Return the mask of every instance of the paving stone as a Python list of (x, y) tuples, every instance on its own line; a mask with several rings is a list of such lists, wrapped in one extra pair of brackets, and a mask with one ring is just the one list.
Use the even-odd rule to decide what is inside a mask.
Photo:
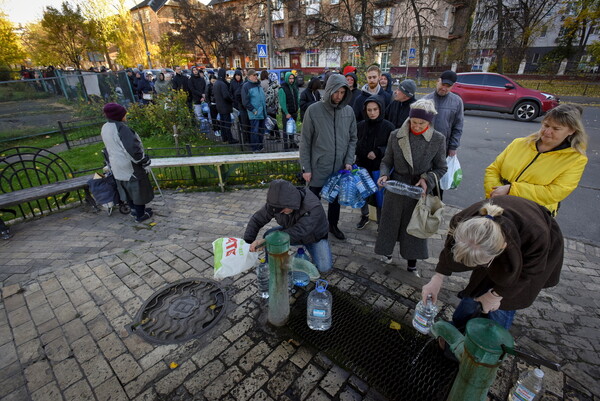
[(311, 363), (308, 366), (296, 380), (292, 386), (295, 390), (295, 392), (301, 400), (305, 400), (315, 387), (324, 375), (325, 373), (322, 369)]
[(274, 373), (277, 369), (277, 368), (283, 361), (287, 361), (294, 351), (294, 347), (288, 343), (283, 342), (278, 347), (261, 363), (269, 372)]
[[(78, 314), (74, 306), (69, 302), (62, 305), (54, 310), (56, 317), (60, 324), (65, 324), (76, 318)], [(32, 316), (34, 313), (32, 310)]]
[(89, 293), (96, 305), (102, 305), (107, 302), (113, 299), (113, 296), (111, 292), (104, 286), (99, 286), (92, 289), (88, 289)]
[(312, 351), (307, 347), (300, 347), (294, 354), (290, 359), (290, 361), (300, 368), (304, 368), (309, 362), (313, 356), (314, 355)]
[(91, 334), (96, 341), (104, 337), (113, 331), (107, 319), (102, 315), (100, 315), (88, 322), (86, 325)]
[(26, 343), (17, 346), (17, 351), (19, 360), (21, 364), (26, 365), (32, 362), (37, 360), (43, 356), (43, 350), (41, 342), (39, 339), (36, 338), (31, 340)]
[(155, 388), (158, 394), (169, 394), (179, 386), (183, 384), (187, 376), (188, 376), (196, 370), (196, 367), (191, 360), (180, 365), (175, 369), (173, 370), (167, 375), (161, 379), (155, 384)]
[(255, 346), (244, 355), (243, 356), (238, 363), (238, 366), (246, 372), (250, 372), (256, 364), (260, 363), (267, 354), (269, 350), (269, 346), (263, 341)]
[(79, 381), (64, 391), (65, 400), (70, 401), (95, 401), (94, 395), (88, 383), (84, 379)]
[(357, 391), (350, 387), (346, 386), (340, 394), (339, 396), (339, 400), (342, 401), (359, 401), (363, 399), (362, 397)]
[(241, 401), (245, 401), (253, 398), (254, 393), (258, 391), (262, 385), (268, 381), (269, 375), (267, 371), (260, 367), (257, 367), (250, 375), (245, 378), (232, 389), (231, 393), (236, 400)]
[[(22, 307), (27, 306), (26, 299), (28, 294), (24, 295), (20, 293), (18, 293), (3, 299), (3, 303), (5, 307), (7, 312), (11, 312)], [(40, 298), (39, 302), (46, 303), (45, 297), (41, 291), (35, 291), (40, 293)], [(32, 307), (38, 306), (37, 304)]]
[(48, 302), (52, 308), (57, 308), (65, 303), (69, 301), (69, 297), (67, 296), (66, 292), (61, 289), (54, 292), (46, 296)]
[(186, 380), (184, 384), (187, 390), (192, 394), (198, 394), (207, 386), (219, 376), (225, 369), (225, 365), (221, 361), (217, 359), (212, 361), (207, 364), (193, 376)]
[(163, 362), (156, 364), (147, 369), (144, 369), (143, 373), (129, 383), (125, 386), (125, 390), (129, 398), (133, 398), (137, 396), (148, 384), (152, 383), (161, 372), (169, 369)]
[(267, 385), (268, 393), (275, 395), (284, 394), (294, 381), (296, 377), (300, 376), (301, 370), (292, 363), (287, 363), (274, 374), (270, 379)]
[(85, 376), (93, 388), (94, 388), (113, 376), (113, 372), (110, 366), (106, 361), (101, 355), (97, 355), (92, 358), (81, 365), (83, 369)]
[(145, 356), (141, 358), (139, 362), (142, 368), (145, 370), (157, 364), (172, 353), (177, 347), (177, 345), (162, 345), (155, 348)]
[(110, 361), (110, 363), (115, 373), (121, 382), (121, 383), (126, 384), (142, 373), (142, 369), (132, 356), (128, 354), (123, 354), (115, 359)]
[(89, 333), (87, 328), (81, 319), (75, 319), (63, 325), (63, 330), (66, 338), (69, 343), (72, 343)]
[(77, 362), (73, 359), (68, 359), (54, 365), (53, 370), (59, 386), (63, 390), (64, 390), (83, 377), (82, 373)]
[(38, 336), (38, 334), (35, 328), (33, 321), (28, 321), (13, 329), (13, 334), (10, 333), (10, 328), (7, 324), (0, 327), (0, 342), (5, 342), (9, 341), (14, 337), (15, 344), (18, 345), (25, 343)]
[(49, 383), (54, 380), (52, 369), (47, 360), (41, 360), (37, 361), (25, 368), (24, 372), (28, 387), (31, 392), (33, 392)]
[(350, 373), (341, 368), (337, 366), (333, 366), (327, 373), (320, 383), (320, 387), (332, 396), (336, 395), (345, 383), (350, 375)]
[(41, 282), (40, 285), (45, 294), (48, 295), (56, 291), (61, 289), (61, 286), (59, 282), (56, 278), (51, 278), (51, 279)]
[(4, 374), (0, 375), (0, 399), (4, 400), (8, 395), (14, 392), (20, 388), (26, 385), (25, 377), (23, 373), (18, 372), (9, 376), (5, 376)]
[(226, 349), (230, 346), (230, 343), (225, 337), (221, 336), (212, 341), (210, 345), (205, 347), (192, 356), (192, 359), (196, 364), (199, 368), (201, 368), (219, 355)]
[(86, 335), (71, 344), (72, 350), (75, 357), (80, 364), (94, 357), (99, 354), (98, 346), (90, 335)]
[(116, 298), (119, 302), (123, 304), (127, 302), (134, 297), (135, 297), (135, 295), (130, 289), (125, 286), (122, 286), (112, 291), (114, 292), (113, 293)]
[(363, 395), (367, 393), (369, 389), (369, 385), (355, 375), (351, 375), (348, 380), (348, 383), (361, 394)]
[[(16, 327), (28, 322), (32, 320), (30, 315), (29, 310), (25, 305), (19, 308), (8, 313), (8, 318), (11, 326)], [(39, 322), (42, 323), (44, 322)]]
[(98, 400), (99, 401), (125, 401), (129, 400), (126, 394), (121, 385), (116, 377), (112, 377), (95, 388), (94, 391)]
[(70, 347), (65, 338), (61, 336), (52, 341), (44, 346), (44, 351), (49, 360), (56, 362), (62, 361), (70, 357), (72, 354)]
[(28, 396), (27, 387), (23, 386), (2, 397), (2, 401), (20, 401), (29, 399), (29, 394)]
[(220, 355), (221, 360), (222, 359), (226, 366), (229, 366), (236, 362), (239, 358), (247, 352), (255, 345), (253, 341), (247, 336), (244, 336), (235, 342)]
[(31, 396), (32, 401), (62, 401), (63, 398), (57, 386), (53, 383), (49, 383), (40, 389), (32, 393)]
[(222, 400), (224, 395), (228, 393), (231, 389), (237, 386), (237, 385), (244, 376), (240, 369), (235, 366), (233, 366), (227, 370), (220, 376), (204, 389), (204, 395), (208, 401), (217, 400)]
[(131, 335), (123, 339), (123, 342), (127, 348), (127, 350), (131, 353), (133, 357), (137, 360), (149, 353), (154, 349), (149, 343), (145, 341), (140, 337), (136, 335)]

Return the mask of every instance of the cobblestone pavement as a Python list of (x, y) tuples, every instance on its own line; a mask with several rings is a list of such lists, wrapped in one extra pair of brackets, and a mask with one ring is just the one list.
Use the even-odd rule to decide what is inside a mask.
[[(284, 341), (265, 324), (266, 308), (256, 294), (255, 274), (251, 271), (223, 281), (232, 295), (225, 317), (204, 336), (180, 345), (152, 345), (125, 330), (144, 301), (160, 287), (183, 278), (198, 277), (212, 278), (212, 240), (224, 236), (241, 236), (250, 214), (264, 203), (266, 190), (243, 190), (224, 193), (166, 193), (167, 207), (159, 199), (152, 205), (158, 214), (152, 221), (157, 224), (135, 224), (128, 215), (95, 213), (85, 205), (35, 220), (12, 225), (13, 239), (0, 243), (2, 301), (0, 305), (0, 398), (4, 400), (323, 400), (380, 400), (385, 398), (351, 372), (338, 367), (322, 353), (302, 343)], [(563, 364), (563, 373), (547, 372), (545, 400), (600, 400), (600, 303), (596, 295), (600, 286), (600, 249), (567, 240), (565, 265), (560, 286), (544, 291), (532, 307), (518, 314), (512, 330), (518, 346)], [(340, 226), (349, 238), (345, 241), (331, 240), (336, 268), (327, 278), (332, 284), (407, 323), (412, 313), (411, 307), (420, 298), (420, 288), (432, 273), (436, 257), (419, 264), (419, 276), (406, 272), (404, 263), (395, 258), (393, 265), (384, 265), (372, 255), (377, 226), (371, 222), (362, 232), (353, 229), (360, 216), (357, 211), (343, 209)], [(503, 399), (523, 364), (508, 357), (491, 392), (494, 399)], [(457, 302), (456, 293), (467, 280), (468, 275), (453, 275), (440, 297), (447, 306), (444, 317), (448, 318)], [(430, 255), (437, 255), (442, 245), (442, 234), (430, 240)], [(168, 366), (172, 361), (180, 365), (173, 370)], [(448, 218), (456, 209), (447, 208)]]

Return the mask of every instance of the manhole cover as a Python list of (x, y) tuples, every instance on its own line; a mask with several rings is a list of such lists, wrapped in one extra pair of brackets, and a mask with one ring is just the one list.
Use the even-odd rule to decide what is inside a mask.
[(414, 400), (442, 401), (446, 399), (458, 370), (458, 364), (444, 358), (435, 341), (418, 333), (411, 327), (402, 326), (399, 330), (390, 329), (391, 317), (359, 301), (354, 297), (333, 287), (328, 287), (333, 296), (332, 327), (326, 331), (315, 331), (308, 328), (306, 321), (306, 292), (295, 303), (290, 315), (288, 326), (297, 336), (323, 352), (331, 359), (339, 365), (354, 373), (389, 399), (397, 401)]
[(137, 334), (146, 340), (153, 343), (164, 344), (182, 343), (201, 335), (217, 323), (222, 316), (227, 302), (227, 296), (223, 289), (215, 281), (204, 279), (185, 279), (174, 283), (154, 293), (142, 306), (131, 325), (126, 327), (129, 332)]

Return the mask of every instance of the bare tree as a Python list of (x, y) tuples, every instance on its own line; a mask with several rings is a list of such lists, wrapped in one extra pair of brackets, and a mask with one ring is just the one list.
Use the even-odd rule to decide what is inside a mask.
[(186, 42), (194, 45), (204, 52), (208, 57), (213, 56), (216, 60), (217, 64), (224, 67), (226, 62), (226, 58), (238, 53), (246, 53), (250, 51), (251, 45), (244, 31), (240, 29), (240, 23), (241, 15), (229, 9), (221, 9), (217, 10), (206, 7), (198, 3), (192, 3), (193, 0), (181, 0), (179, 10), (176, 17), (181, 24), (180, 29), (182, 39)]
[(454, 55), (456, 61), (465, 62), (467, 58), (466, 56), (468, 43), (470, 39), (470, 28), (472, 24), (472, 17), (477, 5), (477, 0), (448, 0), (449, 4), (455, 7), (454, 18), (454, 22), (449, 33), (449, 40), (450, 38), (449, 49), (450, 53)]

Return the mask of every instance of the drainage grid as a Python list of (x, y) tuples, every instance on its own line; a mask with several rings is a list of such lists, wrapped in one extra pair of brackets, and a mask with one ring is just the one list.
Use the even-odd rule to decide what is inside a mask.
[(314, 331), (307, 327), (306, 307), (307, 293), (301, 294), (294, 304), (287, 325), (298, 338), (306, 341), (318, 350), (322, 351), (334, 362), (355, 374), (390, 400), (407, 401), (421, 400), (426, 401), (445, 401), (458, 371), (458, 364), (444, 358), (436, 342), (431, 338), (418, 333), (411, 327), (406, 327), (403, 323), (399, 330), (390, 328), (391, 317), (364, 304), (352, 296), (333, 287), (327, 287), (333, 296), (332, 327), (326, 331)]
[(216, 281), (198, 278), (180, 280), (157, 291), (142, 305), (132, 324), (126, 326), (127, 331), (138, 335), (149, 342), (160, 344), (173, 344), (182, 343), (200, 336), (215, 325), (223, 315), (228, 301), (226, 293)]

